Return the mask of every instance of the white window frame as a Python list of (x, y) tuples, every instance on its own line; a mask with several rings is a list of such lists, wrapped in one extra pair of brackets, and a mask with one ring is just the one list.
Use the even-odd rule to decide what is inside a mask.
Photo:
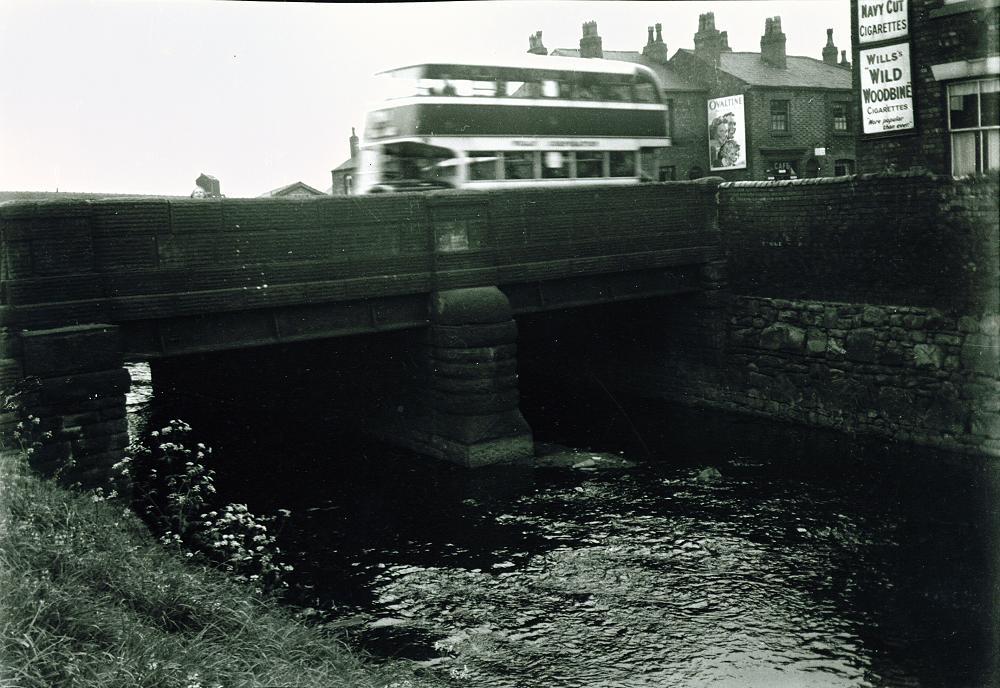
[[(992, 76), (951, 82), (947, 86), (947, 120), (949, 135), (950, 159), (951, 172), (955, 176), (964, 176), (970, 174), (981, 174), (987, 171), (1000, 169), (1000, 156), (990, 161), (988, 154), (989, 149), (988, 142), (990, 137), (988, 132), (996, 132), (993, 136), (1000, 137), (1000, 125), (982, 126), (982, 119), (982, 83), (995, 80), (1000, 86), (1000, 77)], [(951, 104), (952, 92), (955, 87), (968, 85), (976, 83), (977, 107), (977, 125), (973, 127), (965, 127), (953, 129), (951, 123)], [(955, 153), (956, 147), (955, 142), (958, 135), (971, 133), (975, 136), (975, 144), (977, 148), (975, 161), (976, 169), (969, 171), (957, 172), (956, 167)]]

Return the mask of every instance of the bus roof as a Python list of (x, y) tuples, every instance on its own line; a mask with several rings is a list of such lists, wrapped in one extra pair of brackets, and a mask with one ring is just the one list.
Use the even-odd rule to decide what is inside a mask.
[(629, 75), (644, 73), (656, 78), (653, 71), (642, 65), (627, 62), (589, 58), (531, 55), (525, 55), (520, 57), (491, 62), (479, 61), (448, 62), (436, 61), (410, 65), (382, 71), (378, 75), (420, 76), (420, 71), (428, 67), (440, 68), (445, 67), (453, 67), (457, 70), (468, 68), (523, 69), (552, 72), (558, 71)]

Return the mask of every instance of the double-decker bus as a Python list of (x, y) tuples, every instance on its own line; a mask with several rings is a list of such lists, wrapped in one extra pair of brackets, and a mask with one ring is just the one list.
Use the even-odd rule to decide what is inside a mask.
[(526, 186), (586, 184), (630, 184), (642, 180), (642, 153), (670, 145), (667, 127), (667, 110), (654, 72), (641, 65), (606, 60), (527, 55), (518, 61), (501, 64), (464, 64), (430, 63), (397, 68), (379, 74), (391, 93), (367, 114), (356, 179), (356, 193), (427, 190), (446, 188), (497, 189)]

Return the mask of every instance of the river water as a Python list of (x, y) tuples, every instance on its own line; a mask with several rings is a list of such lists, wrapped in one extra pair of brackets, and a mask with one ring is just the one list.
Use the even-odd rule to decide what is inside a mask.
[(280, 538), (296, 569), (292, 580), (297, 604), (331, 613), (354, 643), (378, 657), (408, 658), (455, 685), (494, 687), (611, 686), (993, 686), (998, 676), (998, 473), (996, 465), (755, 421), (646, 403), (587, 401), (576, 392), (554, 401), (539, 390), (524, 389), (524, 407), (549, 467), (515, 467), (468, 471), (362, 441), (335, 421), (273, 409), (261, 418), (246, 405), (173, 406), (150, 395), (147, 368), (133, 365), (132, 419), (135, 433), (157, 412), (185, 416), (216, 447), (220, 492), (263, 513), (284, 506), (294, 512)]

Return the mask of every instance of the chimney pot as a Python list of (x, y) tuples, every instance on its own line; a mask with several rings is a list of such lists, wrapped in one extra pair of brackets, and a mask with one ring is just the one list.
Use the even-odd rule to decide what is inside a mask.
[(642, 55), (649, 60), (661, 64), (667, 64), (669, 60), (668, 48), (662, 39), (662, 25), (656, 22), (655, 27), (656, 35), (654, 40), (653, 36), (654, 26), (648, 27), (649, 37), (649, 41), (642, 51)]
[(824, 63), (833, 65), (837, 65), (837, 49), (833, 42), (833, 28), (827, 28), (827, 42), (822, 51), (822, 58)]
[(529, 48), (528, 53), (531, 54), (547, 55), (547, 51), (543, 44), (542, 37), (542, 31), (539, 30), (529, 36)]
[(646, 28), (648, 32), (647, 41), (647, 45), (651, 45), (654, 41), (654, 26), (650, 26)]
[(761, 60), (770, 66), (783, 69), (787, 67), (786, 52), (786, 38), (781, 30), (780, 17), (774, 17), (765, 19), (765, 32), (760, 41), (761, 51)]
[(350, 155), (352, 160), (356, 158), (358, 154), (359, 150), (359, 140), (355, 133), (355, 129), (353, 126), (351, 130), (351, 135), (349, 139), (349, 143)]
[(728, 43), (728, 37), (727, 32), (721, 32), (716, 29), (714, 13), (708, 12), (699, 16), (699, 31), (694, 35), (695, 53), (699, 58), (712, 64), (718, 64), (721, 52), (731, 52)]
[(583, 35), (580, 41), (580, 56), (586, 58), (603, 58), (602, 40), (598, 33), (596, 20), (583, 23)]

